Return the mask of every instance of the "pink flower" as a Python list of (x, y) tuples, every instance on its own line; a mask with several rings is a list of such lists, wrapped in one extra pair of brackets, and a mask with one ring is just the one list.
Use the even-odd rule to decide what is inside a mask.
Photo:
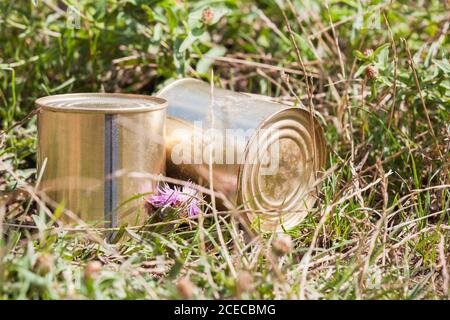
[(147, 197), (146, 201), (154, 208), (169, 208), (176, 209), (180, 210), (180, 215), (187, 214), (188, 218), (193, 218), (197, 216), (202, 212), (200, 208), (199, 209), (200, 201), (197, 191), (191, 187), (192, 183), (189, 183), (181, 189), (178, 187), (170, 188), (165, 182), (163, 185), (158, 187), (156, 193)]

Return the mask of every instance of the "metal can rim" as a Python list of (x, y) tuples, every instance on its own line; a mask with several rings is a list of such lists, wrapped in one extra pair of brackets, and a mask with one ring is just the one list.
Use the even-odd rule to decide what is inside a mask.
[[(46, 96), (39, 98), (34, 102), (36, 106), (49, 111), (75, 113), (93, 113), (108, 114), (131, 113), (136, 113), (148, 111), (155, 111), (165, 109), (168, 104), (166, 99), (159, 97), (136, 94), (118, 93), (72, 93), (68, 94), (62, 94)], [(101, 106), (96, 108), (77, 106), (50, 105), (50, 103), (60, 102), (63, 103), (65, 99), (69, 99), (70, 98), (74, 99), (79, 98), (110, 98), (135, 99), (139, 99), (148, 101), (153, 103), (146, 105), (131, 106), (124, 108)]]
[(188, 77), (184, 77), (186, 78), (176, 79), (163, 87), (163, 88), (157, 91), (155, 95), (157, 97), (159, 97), (167, 91), (170, 91), (172, 88), (173, 87), (185, 82), (190, 82), (205, 83), (205, 82), (199, 79)]

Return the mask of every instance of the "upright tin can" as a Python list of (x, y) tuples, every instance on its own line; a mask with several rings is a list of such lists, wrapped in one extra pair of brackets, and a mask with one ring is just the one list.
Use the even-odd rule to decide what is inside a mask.
[(249, 222), (262, 232), (278, 231), (296, 226), (304, 217), (316, 200), (316, 185), (326, 161), (326, 143), (322, 128), (315, 117), (307, 109), (279, 104), (257, 96), (244, 94), (216, 88), (211, 89), (210, 84), (194, 79), (182, 79), (169, 84), (156, 95), (168, 100), (166, 140), (166, 167), (168, 176), (183, 179), (190, 179), (200, 184), (208, 184), (210, 175), (209, 164), (212, 163), (212, 173), (214, 189), (223, 193), (236, 203), (237, 209), (242, 209)]
[[(92, 93), (78, 93), (44, 97), (36, 100), (36, 105), (41, 109), (38, 115), (38, 172), (43, 175), (39, 189), (57, 203), (61, 203), (85, 221), (106, 227), (113, 228), (125, 223), (132, 225), (143, 222), (146, 214), (140, 209), (142, 202), (138, 195), (154, 191), (157, 182), (149, 179), (148, 174), (162, 174), (165, 167), (165, 152), (164, 139), (166, 102), (163, 98), (126, 94)], [(141, 177), (139, 173), (147, 174), (147, 178)]]

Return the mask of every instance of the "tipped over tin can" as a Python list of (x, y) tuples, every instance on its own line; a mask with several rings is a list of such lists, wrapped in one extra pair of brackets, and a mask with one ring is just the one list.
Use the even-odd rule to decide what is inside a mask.
[[(38, 99), (35, 104), (41, 108), (38, 117), (38, 171), (42, 178), (39, 189), (55, 202), (62, 204), (85, 221), (110, 228), (114, 228), (125, 223), (132, 225), (140, 223), (145, 219), (145, 213), (139, 210), (142, 203), (138, 195), (155, 190), (156, 182), (148, 179), (148, 174), (164, 174), (165, 161), (164, 138), (166, 101), (161, 98), (138, 95), (98, 93), (81, 93), (50, 96)], [(147, 177), (139, 177), (139, 173), (147, 174)]]
[(211, 163), (214, 190), (221, 192), (235, 203), (238, 209), (242, 209), (249, 223), (263, 232), (279, 231), (283, 229), (289, 229), (299, 224), (316, 200), (315, 188), (326, 161), (326, 142), (321, 126), (312, 114), (304, 108), (288, 106), (262, 99), (258, 97), (216, 88), (211, 88), (209, 84), (193, 79), (183, 79), (171, 83), (156, 95), (167, 100), (166, 159), (166, 168), (168, 176), (180, 179), (189, 179), (201, 184), (208, 184), (210, 180), (210, 165)]

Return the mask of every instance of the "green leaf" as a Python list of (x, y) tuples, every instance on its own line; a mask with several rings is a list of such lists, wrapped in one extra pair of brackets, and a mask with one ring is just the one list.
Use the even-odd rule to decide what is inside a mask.
[(442, 60), (440, 60), (432, 59), (433, 63), (440, 69), (445, 73), (448, 74), (450, 73), (450, 65), (449, 61), (444, 59)]
[(358, 59), (362, 61), (366, 61), (368, 60), (368, 56), (367, 58), (363, 53), (358, 50), (353, 50), (353, 56), (354, 56)]
[(45, 231), (47, 227), (45, 220), (45, 217), (43, 216), (36, 215), (32, 215), (32, 219), (34, 220), (35, 224), (39, 231), (41, 233), (45, 232)]
[(193, 34), (194, 33), (189, 33), (189, 34), (183, 41), (180, 46), (178, 50), (179, 53), (183, 52), (189, 48), (190, 48), (193, 43), (200, 37)]
[(356, 78), (360, 76), (365, 70), (368, 66), (369, 65), (365, 64), (360, 67), (359, 68), (355, 73), (354, 77)]
[[(389, 62), (388, 60), (389, 58), (389, 49), (386, 47), (379, 51), (378, 56), (378, 63), (380, 68), (385, 69), (387, 66)], [(375, 51), (374, 54), (375, 56)]]
[(391, 45), (390, 43), (386, 43), (382, 45), (375, 50), (374, 49), (373, 56), (377, 57), (375, 56), (379, 56), (377, 55), (380, 54), (381, 51), (387, 48)]
[(58, 221), (64, 211), (63, 211), (65, 207), (64, 204), (65, 203), (60, 203), (57, 207), (53, 213), (53, 220), (54, 218), (53, 222), (54, 222)]
[(181, 258), (177, 258), (176, 260), (175, 258), (175, 263), (171, 268), (167, 276), (167, 278), (172, 279), (174, 279), (180, 272), (183, 266), (185, 261)]
[(111, 243), (113, 244), (118, 243), (121, 238), (122, 238), (126, 231), (127, 223), (121, 225), (119, 231), (118, 230), (116, 234), (112, 233), (113, 237), (112, 236)]
[(392, 84), (387, 77), (379, 75), (378, 74), (377, 80), (379, 80), (379, 81), (387, 86), (391, 86)]
[(208, 58), (211, 57), (219, 57), (224, 55), (226, 51), (226, 48), (222, 46), (216, 46), (218, 47), (214, 47), (208, 51), (205, 55), (209, 56), (209, 57), (202, 57), (198, 62), (197, 64), (196, 71), (201, 74), (206, 74), (213, 63), (214, 59)]

